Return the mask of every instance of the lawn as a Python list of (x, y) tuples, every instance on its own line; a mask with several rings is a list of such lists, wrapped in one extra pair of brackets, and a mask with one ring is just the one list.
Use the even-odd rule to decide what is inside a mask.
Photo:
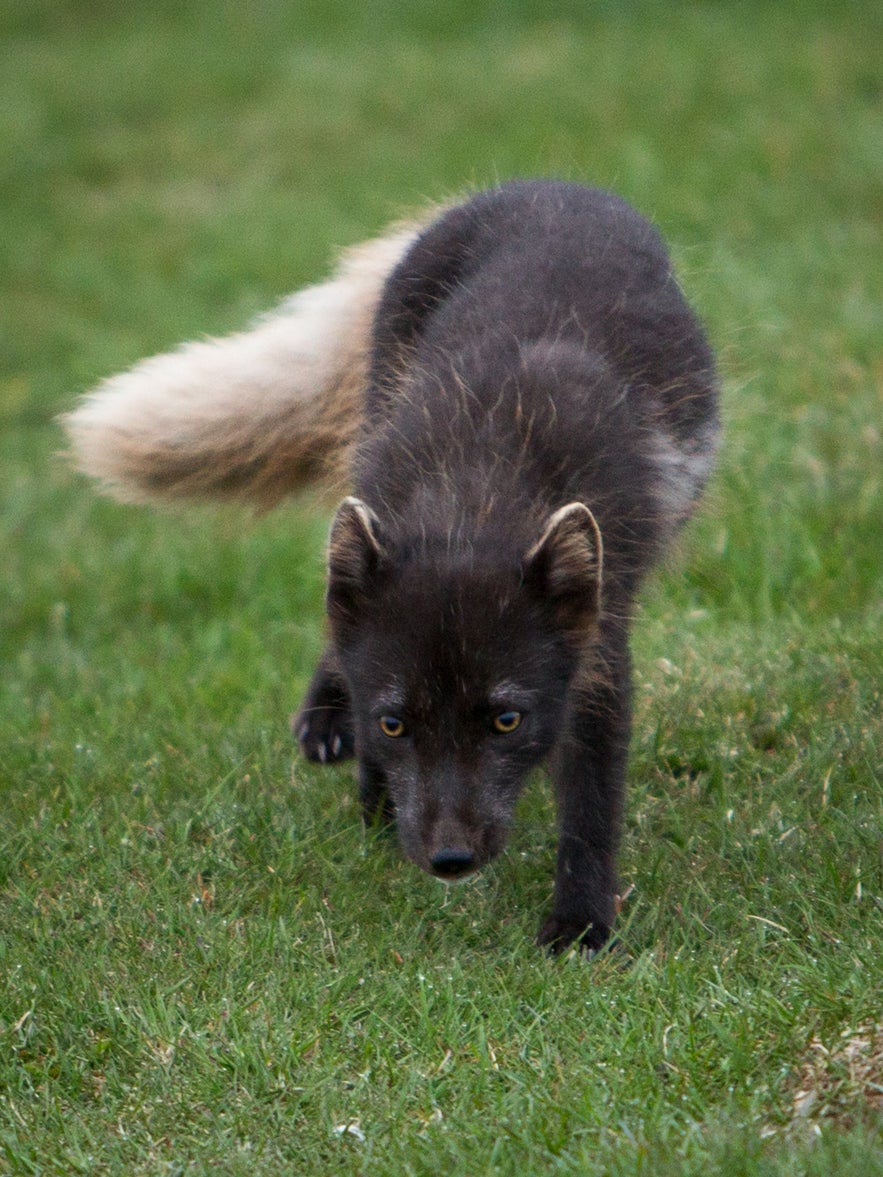
[[(883, 138), (883, 11), (871, 3), (489, 3), (314, 2), (5, 0), (0, 17), (0, 1174), (523, 1174), (883, 1175)], [(531, 940), (551, 892), (555, 821), (545, 778), (531, 782), (508, 852), (474, 881), (449, 891), (401, 860), (393, 841), (360, 825), (351, 769), (319, 770), (297, 758), (286, 727), (321, 646), (325, 508), (302, 500), (259, 518), (207, 510), (165, 515), (106, 502), (64, 462), (55, 416), (98, 379), (185, 338), (232, 330), (325, 270), (334, 252), (421, 203), (510, 176), (545, 173), (615, 188), (660, 226), (720, 357), (727, 429), (720, 466), (702, 512), (644, 596), (635, 636), (636, 709), (618, 950), (594, 960), (543, 957)]]

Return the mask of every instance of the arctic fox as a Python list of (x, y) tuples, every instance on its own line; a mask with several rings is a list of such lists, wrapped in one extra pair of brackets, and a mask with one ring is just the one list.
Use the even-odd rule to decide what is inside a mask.
[(356, 755), (364, 814), (395, 822), (404, 854), (425, 870), (448, 881), (476, 871), (503, 849), (521, 785), (532, 766), (550, 759), (558, 804), (559, 842), (553, 906), (536, 939), (556, 953), (572, 943), (594, 952), (608, 941), (616, 910), (616, 859), (630, 731), (629, 627), (639, 583), (692, 510), (711, 470), (719, 431), (714, 361), (701, 327), (683, 298), (658, 234), (634, 209), (607, 192), (558, 181), (516, 181), (483, 192), (348, 253), (330, 280), (296, 295), (249, 331), (147, 360), (103, 384), (64, 419), (80, 467), (128, 502), (187, 496), (248, 499), (267, 506), (310, 482), (332, 479), (348, 489), (332, 524), (328, 550), (328, 644), (293, 726), (306, 757), (325, 763)]

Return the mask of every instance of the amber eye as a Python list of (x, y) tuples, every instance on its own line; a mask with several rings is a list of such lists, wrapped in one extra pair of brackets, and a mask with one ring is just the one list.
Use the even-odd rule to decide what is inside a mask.
[(385, 715), (380, 718), (379, 722), (382, 733), (390, 738), (396, 738), (400, 737), (404, 734), (405, 728), (404, 722), (398, 717)]
[(516, 730), (520, 724), (522, 719), (521, 713), (515, 710), (508, 710), (500, 713), (494, 716), (493, 721), (494, 729), (501, 734), (509, 734)]

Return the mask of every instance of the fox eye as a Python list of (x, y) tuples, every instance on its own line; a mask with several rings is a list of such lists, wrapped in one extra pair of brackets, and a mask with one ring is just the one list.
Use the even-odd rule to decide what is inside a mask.
[(390, 738), (399, 738), (405, 733), (405, 724), (401, 719), (395, 716), (385, 715), (379, 718), (380, 728), (384, 735)]
[(516, 710), (509, 710), (498, 713), (493, 719), (493, 726), (496, 732), (503, 734), (509, 734), (515, 731), (522, 721), (522, 714)]

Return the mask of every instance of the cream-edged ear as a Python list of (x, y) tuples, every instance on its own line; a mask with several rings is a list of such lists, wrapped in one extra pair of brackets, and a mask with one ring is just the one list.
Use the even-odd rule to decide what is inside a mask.
[(576, 501), (559, 508), (551, 515), (539, 539), (524, 556), (523, 581), (533, 591), (551, 603), (562, 626), (571, 633), (584, 633), (596, 623), (601, 610), (603, 547), (601, 534), (593, 514), (584, 503)]
[(371, 596), (372, 581), (381, 564), (384, 554), (380, 537), (380, 526), (376, 514), (361, 500), (351, 495), (343, 500), (333, 521), (328, 546), (328, 585), (326, 597), (326, 606), (331, 621), (343, 624), (356, 620), (362, 604)]

